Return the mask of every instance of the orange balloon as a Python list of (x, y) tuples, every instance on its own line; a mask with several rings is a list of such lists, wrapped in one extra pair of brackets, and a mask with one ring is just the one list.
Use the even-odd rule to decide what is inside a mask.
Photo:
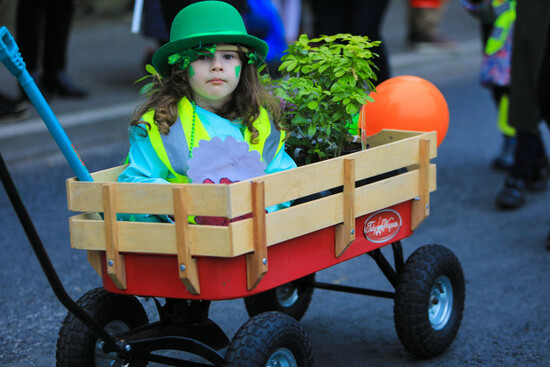
[(444, 139), (448, 129), (449, 119), (449, 112), (447, 104), (443, 95), (433, 84), (422, 78), (414, 76), (397, 76), (384, 81), (376, 87), (376, 91), (369, 94), (376, 101), (366, 103), (361, 109), (359, 125), (367, 137), (373, 135), (384, 129), (391, 129), (426, 132), (437, 131), (437, 146), (441, 144)]

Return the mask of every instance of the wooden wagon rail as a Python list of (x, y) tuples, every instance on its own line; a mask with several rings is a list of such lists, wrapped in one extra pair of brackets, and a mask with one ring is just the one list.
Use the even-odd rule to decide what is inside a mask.
[[(436, 189), (436, 170), (430, 160), (436, 157), (436, 134), (389, 130), (385, 130), (369, 139), (369, 149), (337, 158), (229, 185), (116, 183), (117, 177), (126, 166), (120, 166), (91, 174), (95, 182), (80, 182), (73, 178), (67, 180), (68, 208), (72, 211), (84, 213), (70, 217), (71, 247), (88, 250), (89, 260), (96, 271), (101, 272), (100, 251), (106, 251), (107, 270), (118, 288), (124, 289), (124, 252), (177, 255), (180, 266), (180, 277), (191, 293), (196, 294), (200, 292), (194, 258), (198, 256), (224, 257), (229, 258), (247, 254), (248, 286), (251, 290), (268, 270), (267, 247), (331, 226), (336, 226), (335, 253), (339, 257), (355, 238), (355, 218), (414, 198), (411, 228), (415, 228), (429, 214), (429, 193)], [(263, 208), (331, 189), (343, 186), (342, 192), (265, 215)], [(116, 213), (155, 214), (175, 214), (176, 224), (116, 221)], [(253, 213), (251, 218), (230, 223), (228, 227), (189, 225), (185, 219), (190, 215), (214, 216), (235, 218)], [(406, 172), (356, 188), (357, 181), (407, 167)], [(104, 219), (97, 213), (104, 213)]]

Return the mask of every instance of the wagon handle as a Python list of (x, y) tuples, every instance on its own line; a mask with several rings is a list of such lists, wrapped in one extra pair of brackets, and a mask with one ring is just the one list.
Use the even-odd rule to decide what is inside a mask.
[[(114, 350), (124, 351), (124, 343), (119, 342), (102, 328), (100, 324), (96, 321), (68, 295), (60, 280), (28, 213), (10, 175), (1, 153), (0, 154), (0, 178), (8, 196), (37, 258), (57, 298), (67, 310), (73, 314), (89, 328), (93, 333), (104, 341), (110, 347)], [(12, 75), (16, 77), (48, 128), (79, 180), (84, 181), (94, 181), (76, 152), (58, 121), (28, 72), (15, 41), (4, 25), (0, 29), (0, 60)]]
[(58, 120), (54, 114), (31, 76), (26, 69), (26, 66), (20, 53), (18, 46), (6, 27), (2, 26), (0, 29), (0, 60), (11, 74), (15, 76), (31, 102), (46, 125), (49, 131), (68, 162), (74, 173), (80, 181), (94, 181), (69, 139)]

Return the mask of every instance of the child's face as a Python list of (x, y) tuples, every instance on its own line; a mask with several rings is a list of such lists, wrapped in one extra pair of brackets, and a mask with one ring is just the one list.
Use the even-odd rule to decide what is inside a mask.
[(240, 79), (242, 64), (237, 51), (233, 51), (234, 47), (221, 45), (216, 47), (216, 53), (212, 56), (199, 56), (199, 58), (190, 64), (189, 71), (189, 82), (192, 89), (194, 101), (198, 106), (214, 112), (231, 99), (232, 94), (236, 88)]

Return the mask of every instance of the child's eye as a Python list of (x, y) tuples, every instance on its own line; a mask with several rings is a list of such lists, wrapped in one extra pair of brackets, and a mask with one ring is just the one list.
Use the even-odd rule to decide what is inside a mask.
[(223, 58), (227, 60), (231, 60), (235, 58), (235, 55), (233, 54), (225, 54), (224, 53)]
[(203, 61), (208, 59), (210, 58), (206, 55), (198, 55), (197, 58), (197, 60), (199, 60)]

